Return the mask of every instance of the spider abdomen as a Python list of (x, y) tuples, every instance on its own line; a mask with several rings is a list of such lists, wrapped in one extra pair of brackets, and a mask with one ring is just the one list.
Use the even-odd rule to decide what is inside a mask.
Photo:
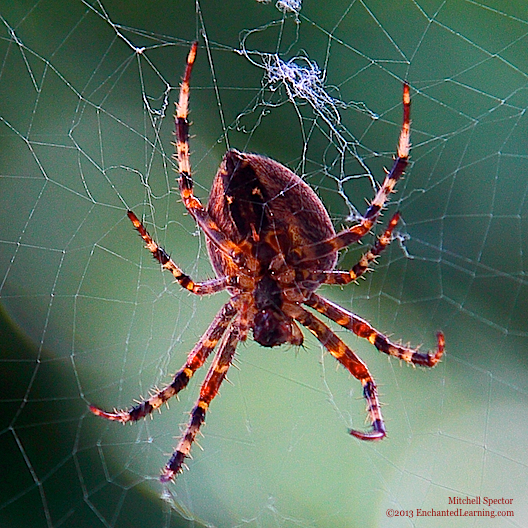
[[(292, 250), (311, 245), (335, 236), (335, 231), (329, 216), (318, 196), (302, 179), (285, 166), (265, 156), (243, 153), (231, 148), (225, 155), (213, 183), (207, 207), (208, 213), (230, 240), (242, 247), (260, 263), (261, 273), (265, 272), (275, 257), (282, 255), (288, 262), (288, 256)], [(209, 252), (213, 265), (218, 276), (230, 275), (236, 272), (230, 261), (207, 240)], [(314, 269), (330, 270), (334, 268), (337, 256), (335, 252), (310, 263)]]

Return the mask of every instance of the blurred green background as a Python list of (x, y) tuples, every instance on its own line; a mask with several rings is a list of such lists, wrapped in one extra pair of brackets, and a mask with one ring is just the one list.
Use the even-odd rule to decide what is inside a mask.
[[(255, 1), (0, 1), (1, 30), (0, 95), (0, 527), (163, 527), (212, 525), (222, 527), (449, 526), (446, 518), (386, 517), (386, 510), (447, 509), (449, 496), (513, 497), (514, 518), (457, 519), (458, 526), (526, 526), (528, 522), (527, 289), (528, 51), (528, 5), (524, 1), (483, 3), (458, 0), (305, 2), (298, 16)], [(226, 299), (226, 293), (203, 299), (191, 298), (160, 271), (129, 224), (125, 210), (132, 207), (185, 271), (198, 279), (212, 277), (203, 238), (185, 212), (175, 188), (171, 116), (189, 45), (197, 37), (201, 43), (191, 90), (192, 159), (197, 195), (205, 201), (213, 177), (227, 146), (268, 155), (294, 169), (318, 191), (338, 228), (363, 209), (393, 157), (401, 121), (401, 82), (406, 78), (412, 89), (412, 164), (388, 210), (403, 212), (398, 237), (366, 280), (342, 289), (322, 287), (324, 295), (354, 311), (397, 340), (433, 347), (435, 330), (443, 329), (448, 344), (445, 360), (433, 371), (409, 368), (379, 354), (370, 345), (339, 329), (339, 334), (365, 360), (379, 384), (389, 435), (382, 443), (364, 444), (347, 435), (347, 427), (362, 428), (365, 413), (360, 386), (308, 335), (303, 348), (265, 349), (249, 342), (240, 346), (236, 365), (214, 403), (187, 471), (166, 488), (157, 479), (195, 400), (205, 371), (161, 414), (128, 428), (96, 419), (86, 410), (89, 402), (108, 408), (123, 406), (169, 380)], [(322, 73), (311, 91), (318, 99), (293, 98), (293, 85), (267, 79), (264, 65), (277, 56), (305, 68), (316, 63)], [(339, 265), (347, 269), (360, 257), (357, 248), (344, 254)]]

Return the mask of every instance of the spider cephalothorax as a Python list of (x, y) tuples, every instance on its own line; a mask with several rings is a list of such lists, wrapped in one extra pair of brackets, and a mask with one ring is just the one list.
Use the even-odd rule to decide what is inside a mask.
[(218, 313), (170, 384), (146, 400), (127, 410), (107, 412), (94, 406), (90, 407), (94, 414), (120, 422), (136, 421), (152, 412), (185, 387), (213, 350), (218, 347), (186, 429), (175, 451), (162, 473), (162, 481), (172, 480), (180, 471), (206, 415), (209, 404), (216, 395), (232, 362), (238, 342), (245, 340), (251, 331), (255, 341), (268, 348), (287, 343), (301, 346), (304, 337), (298, 324), (307, 328), (346, 369), (361, 382), (372, 427), (371, 432), (349, 431), (354, 437), (364, 440), (378, 440), (386, 435), (374, 380), (367, 367), (343, 341), (303, 305), (309, 307), (371, 342), (380, 351), (413, 364), (431, 367), (440, 362), (444, 349), (444, 334), (437, 333), (437, 351), (425, 353), (393, 343), (363, 319), (318, 295), (315, 290), (322, 284), (347, 284), (358, 278), (390, 242), (400, 214), (393, 215), (385, 231), (350, 271), (335, 270), (338, 251), (359, 240), (371, 230), (395, 185), (407, 166), (410, 144), (410, 99), (408, 86), (404, 83), (403, 98), (404, 116), (396, 160), (363, 217), (357, 224), (336, 234), (329, 216), (318, 196), (303, 180), (283, 165), (264, 156), (239, 152), (233, 149), (227, 152), (215, 177), (206, 208), (194, 195), (189, 156), (187, 119), (190, 77), (197, 50), (195, 42), (189, 54), (176, 114), (176, 128), (180, 191), (184, 205), (206, 235), (207, 247), (217, 278), (201, 283), (193, 282), (151, 237), (134, 212), (128, 211), (128, 216), (151, 252), (164, 268), (168, 269), (182, 287), (197, 295), (206, 295), (227, 289), (231, 298)]

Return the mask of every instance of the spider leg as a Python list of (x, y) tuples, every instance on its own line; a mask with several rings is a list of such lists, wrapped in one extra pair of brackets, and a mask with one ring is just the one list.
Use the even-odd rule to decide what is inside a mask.
[(179, 97), (175, 117), (177, 157), (179, 168), (179, 186), (182, 200), (186, 208), (196, 221), (201, 229), (217, 248), (232, 259), (236, 265), (252, 271), (258, 270), (258, 262), (250, 256), (244, 253), (240, 247), (226, 237), (220, 228), (200, 202), (194, 195), (189, 152), (189, 129), (188, 112), (191, 74), (197, 51), (198, 43), (194, 42), (188, 55), (185, 73), (181, 84)]
[(289, 304), (284, 306), (284, 311), (312, 332), (326, 349), (357, 379), (361, 382), (364, 396), (367, 402), (367, 411), (373, 427), (372, 432), (362, 432), (355, 430), (349, 430), (350, 434), (361, 440), (381, 440), (387, 435), (379, 403), (376, 384), (367, 367), (362, 361), (332, 330), (316, 317), (298, 305)]
[(174, 479), (179, 472), (181, 472), (185, 458), (189, 457), (191, 448), (196, 436), (205, 420), (205, 416), (210, 403), (217, 394), (230, 366), (234, 356), (237, 344), (239, 340), (238, 325), (235, 323), (223, 340), (204, 381), (202, 385), (199, 398), (191, 412), (191, 416), (185, 431), (177, 447), (163, 471), (161, 477), (161, 482), (167, 482)]
[(133, 225), (145, 242), (147, 247), (157, 261), (161, 264), (163, 268), (169, 270), (180, 285), (192, 293), (198, 295), (209, 295), (224, 290), (228, 285), (228, 281), (226, 277), (219, 278), (199, 283), (195, 282), (179, 268), (165, 250), (154, 241), (142, 223), (132, 211), (128, 211), (127, 214)]
[(319, 259), (348, 246), (358, 241), (369, 232), (377, 220), (389, 196), (394, 190), (395, 185), (404, 173), (408, 163), (410, 147), (410, 97), (409, 86), (405, 83), (403, 87), (403, 104), (404, 114), (402, 127), (400, 134), (396, 158), (391, 169), (387, 174), (384, 181), (359, 224), (343, 230), (333, 237), (315, 244), (301, 248), (298, 252), (293, 252), (293, 263)]
[(186, 387), (194, 373), (201, 367), (224, 334), (231, 320), (237, 311), (234, 302), (230, 299), (217, 314), (205, 333), (190, 353), (184, 365), (175, 375), (171, 383), (151, 396), (148, 400), (143, 401), (127, 410), (117, 410), (110, 412), (102, 410), (95, 406), (90, 405), (91, 412), (98, 416), (114, 421), (127, 422), (134, 422), (150, 414)]
[(400, 214), (396, 212), (391, 219), (385, 231), (377, 240), (375, 245), (362, 255), (358, 263), (353, 266), (349, 271), (335, 270), (323, 272), (316, 272), (318, 277), (324, 277), (324, 284), (334, 284), (345, 285), (357, 279), (367, 271), (370, 263), (375, 260), (390, 243), (392, 239), (392, 233), (400, 218)]
[(441, 359), (444, 352), (445, 341), (444, 336), (441, 332), (437, 333), (437, 350), (424, 353), (414, 349), (392, 343), (387, 337), (376, 330), (365, 320), (318, 295), (314, 293), (304, 302), (309, 306), (337, 323), (339, 325), (352, 331), (358, 336), (366, 339), (380, 351), (388, 355), (396, 357), (412, 364), (428, 367), (434, 367)]

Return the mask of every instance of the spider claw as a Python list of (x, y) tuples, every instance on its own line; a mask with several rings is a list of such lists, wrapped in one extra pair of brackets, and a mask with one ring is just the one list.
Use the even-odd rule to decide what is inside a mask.
[(176, 476), (176, 472), (172, 470), (165, 468), (164, 468), (161, 475), (160, 476), (160, 481), (163, 483), (168, 483), (173, 481), (174, 480)]
[(375, 441), (382, 440), (386, 435), (386, 430), (384, 425), (381, 420), (376, 420), (373, 424), (373, 430), (370, 432), (362, 432), (357, 430), (351, 429), (349, 430), (349, 434), (360, 440), (369, 441)]
[(431, 359), (434, 365), (440, 361), (444, 353), (445, 343), (445, 338), (443, 333), (441, 332), (437, 332), (437, 347), (436, 354), (432, 355)]

